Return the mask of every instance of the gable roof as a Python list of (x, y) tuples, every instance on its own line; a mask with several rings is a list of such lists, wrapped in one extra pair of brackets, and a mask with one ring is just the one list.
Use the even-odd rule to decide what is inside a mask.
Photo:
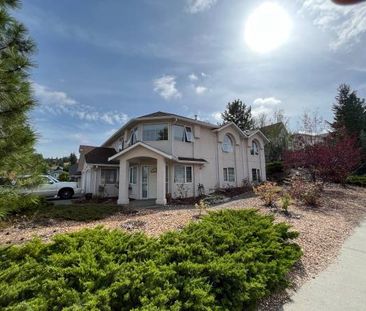
[[(136, 148), (139, 146), (140, 146), (151, 151), (164, 157), (171, 160), (177, 159), (174, 156), (156, 148), (144, 143), (140, 141), (136, 143), (119, 152), (114, 154), (107, 158), (111, 163), (115, 159), (126, 153), (127, 153)], [(105, 149), (109, 149), (111, 148), (107, 148)]]
[(118, 161), (108, 161), (109, 158), (116, 154), (116, 150), (113, 148), (99, 147), (97, 147), (85, 154), (85, 159), (86, 163), (93, 164), (118, 164)]
[(270, 133), (276, 132), (281, 130), (282, 129), (286, 130), (287, 133), (287, 131), (286, 126), (282, 123), (284, 122), (276, 122), (278, 123), (271, 124), (260, 128), (261, 131), (266, 135), (270, 135)]

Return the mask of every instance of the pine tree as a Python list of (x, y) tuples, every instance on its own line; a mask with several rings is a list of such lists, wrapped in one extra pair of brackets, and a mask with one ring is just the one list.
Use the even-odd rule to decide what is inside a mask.
[(226, 109), (221, 115), (224, 122), (224, 124), (231, 122), (235, 123), (241, 130), (249, 130), (254, 128), (254, 121), (252, 117), (251, 110), (251, 106), (247, 107), (245, 103), (242, 103), (242, 101), (238, 99), (239, 100), (235, 100), (231, 103), (227, 103)]
[(332, 128), (336, 131), (345, 130), (349, 135), (353, 135), (359, 138), (361, 134), (361, 132), (366, 130), (366, 108), (365, 99), (358, 98), (356, 91), (352, 91), (349, 85), (341, 84), (338, 89), (338, 94), (336, 97), (336, 102), (333, 106), (334, 117), (334, 121), (332, 124)]
[(77, 163), (77, 158), (75, 154), (76, 153), (71, 153), (69, 157), (70, 163), (70, 165), (73, 165)]
[(35, 101), (32, 97), (31, 85), (29, 79), (29, 71), (32, 66), (30, 57), (35, 50), (35, 44), (30, 38), (24, 25), (20, 23), (9, 14), (9, 10), (19, 8), (20, 4), (19, 0), (0, 0), (0, 176), (10, 177), (22, 174), (32, 174), (44, 164), (40, 155), (35, 154), (34, 145), (36, 140), (36, 136), (29, 123), (28, 118), (28, 114), (35, 105)]

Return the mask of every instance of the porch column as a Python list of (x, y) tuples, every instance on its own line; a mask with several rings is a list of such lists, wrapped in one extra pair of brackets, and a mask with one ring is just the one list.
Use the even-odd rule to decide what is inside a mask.
[(157, 195), (156, 204), (162, 205), (166, 205), (167, 201), (166, 200), (166, 185), (165, 187), (166, 179), (166, 162), (164, 158), (158, 158), (157, 161)]
[(119, 178), (119, 194), (117, 204), (122, 205), (130, 204), (129, 203), (129, 194), (128, 189), (129, 185), (128, 180), (128, 170), (129, 162), (124, 159), (120, 159)]

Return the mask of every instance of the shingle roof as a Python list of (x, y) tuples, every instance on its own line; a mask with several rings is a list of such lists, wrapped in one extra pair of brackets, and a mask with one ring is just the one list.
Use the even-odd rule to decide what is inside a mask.
[(276, 122), (278, 123), (271, 124), (260, 128), (260, 129), (265, 135), (269, 135), (274, 132), (276, 132), (282, 129), (286, 129), (285, 124), (284, 126), (283, 122)]
[(200, 158), (182, 157), (178, 157), (178, 160), (183, 161), (201, 162), (208, 162), (204, 159)]
[(108, 158), (116, 154), (117, 153), (115, 149), (113, 148), (99, 147), (97, 147), (85, 154), (85, 160), (87, 163), (94, 164), (117, 164), (120, 162), (116, 161), (108, 161)]
[(157, 112), (156, 112), (149, 114), (138, 117), (137, 119), (145, 118), (158, 117), (162, 117), (175, 115), (176, 114), (168, 113), (159, 111)]

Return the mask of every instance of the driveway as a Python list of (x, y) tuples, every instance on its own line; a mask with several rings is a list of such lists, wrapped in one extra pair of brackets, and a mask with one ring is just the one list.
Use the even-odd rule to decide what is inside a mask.
[(284, 305), (283, 310), (287, 311), (324, 310), (340, 311), (348, 310), (357, 311), (366, 310), (366, 219), (360, 226), (356, 228), (354, 234), (346, 241), (336, 262), (331, 265), (323, 272), (319, 274), (316, 278), (302, 286), (296, 294), (292, 297), (292, 301)]

